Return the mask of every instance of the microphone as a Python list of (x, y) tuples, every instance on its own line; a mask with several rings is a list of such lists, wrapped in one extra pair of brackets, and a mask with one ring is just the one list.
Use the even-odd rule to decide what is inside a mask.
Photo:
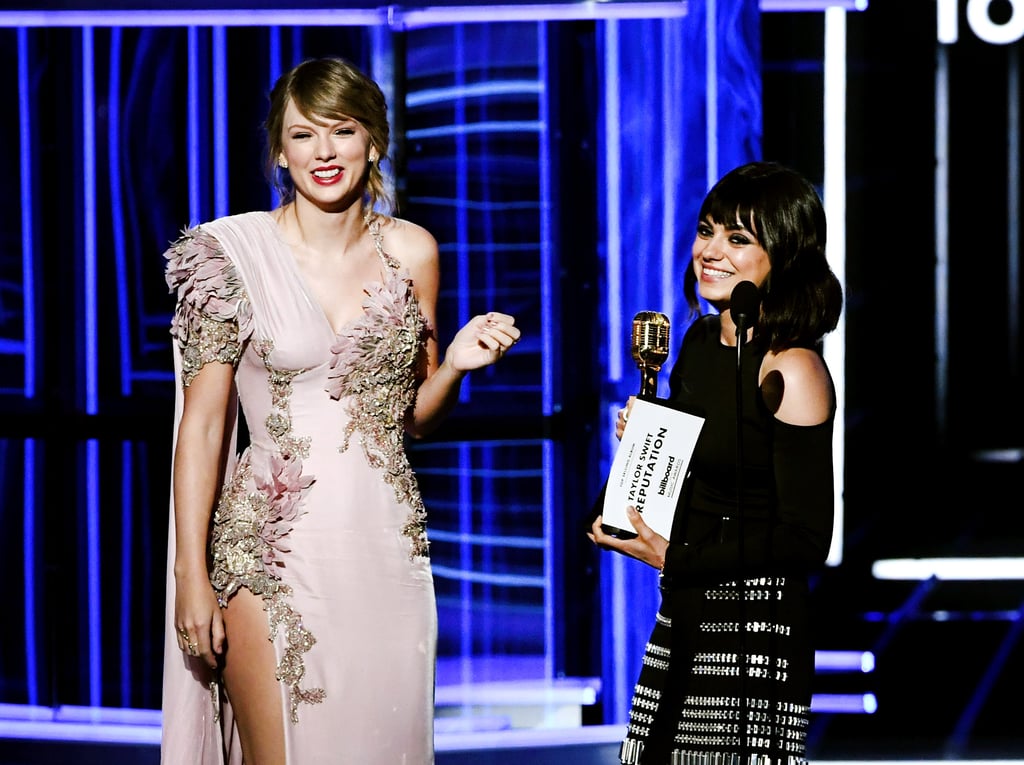
[(732, 318), (736, 326), (738, 345), (742, 345), (746, 338), (745, 330), (756, 323), (759, 314), (761, 298), (757, 287), (752, 281), (742, 281), (733, 288), (730, 301), (730, 310)]
[(669, 338), (670, 322), (666, 314), (650, 311), (641, 311), (633, 318), (631, 353), (641, 373), (641, 380), (639, 397), (657, 397), (657, 375), (669, 354)]

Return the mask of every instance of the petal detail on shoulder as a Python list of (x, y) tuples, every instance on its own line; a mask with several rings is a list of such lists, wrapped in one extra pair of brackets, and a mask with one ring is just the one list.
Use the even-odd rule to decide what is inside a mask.
[[(177, 292), (177, 305), (171, 324), (171, 333), (184, 352), (202, 350), (189, 366), (191, 370), (189, 380), (203, 363), (212, 359), (237, 363), (241, 348), (253, 332), (253, 317), (251, 305), (235, 265), (226, 254), (215, 237), (196, 226), (183, 231), (181, 235), (163, 254), (167, 262), (165, 276), (170, 292)], [(209, 348), (212, 333), (223, 337), (216, 344), (231, 347)], [(211, 329), (220, 326), (220, 331), (211, 333)], [(208, 339), (205, 343), (201, 340), (204, 336)]]

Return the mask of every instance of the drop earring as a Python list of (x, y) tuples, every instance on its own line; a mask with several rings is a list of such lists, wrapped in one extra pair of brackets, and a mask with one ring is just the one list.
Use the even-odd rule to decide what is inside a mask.
[(287, 160), (281, 155), (278, 160), (278, 166), (282, 169), (288, 169), (289, 166)]

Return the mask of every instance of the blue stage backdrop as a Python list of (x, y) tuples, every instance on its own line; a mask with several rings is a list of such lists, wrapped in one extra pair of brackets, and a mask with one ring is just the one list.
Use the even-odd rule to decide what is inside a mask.
[(632, 680), (658, 602), (653, 572), (592, 550), (584, 531), (614, 451), (611, 429), (615, 409), (638, 388), (638, 373), (629, 355), (630, 320), (640, 310), (660, 310), (671, 317), (673, 351), (688, 322), (680, 292), (697, 205), (710, 183), (725, 169), (759, 155), (761, 138), (759, 8), (752, 0), (676, 3), (663, 18), (630, 18), (643, 3), (608, 4), (603, 17), (554, 13), (552, 17), (468, 20), (299, 11), (258, 25), (234, 15), (107, 13), (98, 18), (0, 14), (0, 78), (12, 113), (0, 125), (5, 172), (0, 178), (0, 407), (0, 517), (11, 541), (6, 566), (9, 617), (0, 644), (0, 704), (159, 708), (173, 386), (168, 328), (173, 303), (163, 279), (162, 252), (184, 226), (221, 215), (274, 205), (261, 174), (261, 124), (270, 85), (279, 72), (305, 57), (340, 53), (372, 72), (392, 97), (395, 140), (391, 168), (403, 215), (429, 227), (441, 242), (444, 283), (438, 324), (444, 340), (471, 314), (495, 308), (517, 315), (525, 337), (505, 363), (471, 376), (453, 420), (412, 452), (428, 509), (440, 615), (439, 684), (597, 676), (604, 686), (592, 722), (624, 722)]

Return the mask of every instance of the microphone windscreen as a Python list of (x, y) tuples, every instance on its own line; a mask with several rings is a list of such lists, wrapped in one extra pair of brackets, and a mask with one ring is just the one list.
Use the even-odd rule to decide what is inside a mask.
[(652, 311), (641, 311), (635, 315), (632, 328), (632, 342), (631, 353), (638, 365), (658, 367), (667, 359), (669, 351), (669, 341), (670, 321), (665, 314)]
[(755, 321), (759, 313), (760, 303), (760, 294), (756, 285), (750, 281), (742, 281), (734, 287), (730, 300), (730, 308), (732, 319), (737, 326), (749, 326)]

